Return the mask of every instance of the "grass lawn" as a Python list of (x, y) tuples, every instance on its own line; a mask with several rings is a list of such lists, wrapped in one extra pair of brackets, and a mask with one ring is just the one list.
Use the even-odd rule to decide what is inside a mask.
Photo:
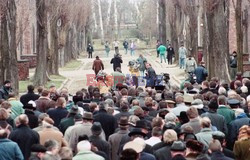
[[(51, 75), (50, 77), (51, 81), (47, 82), (48, 83), (44, 86), (47, 88), (51, 85), (53, 84), (57, 87), (55, 88), (59, 88), (63, 82), (66, 78), (60, 75)], [(27, 86), (31, 84), (34, 84), (29, 80), (25, 81), (19, 81), (19, 93), (23, 93), (27, 92)]]
[(71, 60), (71, 61), (67, 63), (64, 67), (60, 68), (62, 70), (68, 71), (76, 69), (81, 66), (82, 62), (81, 64), (81, 61), (77, 60)]

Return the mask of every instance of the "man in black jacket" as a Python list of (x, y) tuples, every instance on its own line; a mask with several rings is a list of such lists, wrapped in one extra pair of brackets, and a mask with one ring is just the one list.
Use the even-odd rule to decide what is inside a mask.
[(114, 57), (115, 58), (112, 58), (110, 63), (113, 64), (113, 69), (115, 72), (117, 67), (118, 69), (118, 67), (121, 68), (121, 63), (123, 63), (121, 56), (119, 54), (115, 54)]
[(39, 95), (34, 93), (34, 86), (32, 85), (28, 85), (27, 88), (28, 92), (20, 97), (20, 99), (21, 103), (25, 106), (30, 100), (34, 101), (38, 99), (40, 96)]
[(24, 159), (28, 159), (30, 157), (31, 151), (31, 146), (34, 144), (39, 144), (39, 134), (35, 131), (34, 131), (28, 127), (29, 120), (27, 116), (28, 115), (22, 114), (16, 118), (16, 124), (17, 128), (13, 131), (11, 133), (9, 137), (9, 139), (17, 143), (21, 150), (23, 154), (24, 158)]
[(92, 43), (89, 43), (87, 49), (88, 54), (88, 58), (92, 58), (92, 54), (94, 51), (94, 49), (92, 45), (90, 44)]

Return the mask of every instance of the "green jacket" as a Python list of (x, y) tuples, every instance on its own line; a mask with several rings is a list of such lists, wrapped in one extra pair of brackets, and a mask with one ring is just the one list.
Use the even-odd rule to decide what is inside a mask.
[(165, 46), (164, 45), (160, 45), (157, 50), (159, 51), (160, 55), (165, 55), (166, 54), (166, 50), (167, 50)]
[(235, 118), (235, 114), (233, 110), (223, 105), (220, 105), (218, 109), (217, 108), (217, 113), (221, 115), (225, 118), (226, 124), (229, 125), (231, 121), (233, 121)]
[(73, 157), (73, 160), (104, 160), (104, 158), (98, 155), (91, 151), (79, 151), (77, 155)]
[(24, 113), (23, 104), (19, 101), (14, 98), (9, 98), (8, 100), (11, 105), (11, 118), (14, 119), (20, 115)]

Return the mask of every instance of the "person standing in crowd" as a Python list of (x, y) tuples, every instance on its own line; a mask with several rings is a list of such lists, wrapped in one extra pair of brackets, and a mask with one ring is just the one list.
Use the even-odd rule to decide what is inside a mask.
[(171, 45), (170, 43), (167, 50), (167, 53), (168, 65), (172, 65), (173, 61), (173, 57), (175, 54), (174, 49)]
[(152, 67), (151, 64), (147, 63), (146, 66), (147, 73), (146, 74), (147, 84), (146, 82), (146, 87), (149, 87), (154, 88), (155, 86), (156, 75), (155, 71)]
[(230, 61), (231, 75), (231, 80), (235, 80), (237, 72), (237, 53), (235, 50), (230, 57)]
[(125, 54), (127, 54), (128, 50), (128, 46), (129, 44), (126, 39), (123, 43), (123, 46), (125, 50)]
[(162, 63), (162, 60), (163, 58), (166, 64), (166, 47), (162, 44), (161, 43), (157, 50), (159, 51), (161, 63)]
[(160, 51), (157, 49), (160, 47), (161, 43), (159, 40), (157, 40), (156, 45), (157, 57), (159, 57)]
[(113, 69), (115, 72), (116, 68), (119, 68), (117, 67), (121, 68), (121, 63), (123, 63), (123, 62), (122, 58), (120, 54), (116, 54), (115, 53), (114, 58), (111, 59), (110, 64), (113, 64)]
[(188, 57), (187, 61), (186, 59), (186, 63), (185, 72), (188, 73), (194, 73), (195, 68), (196, 70), (197, 65), (196, 60), (192, 57), (191, 53)]
[(94, 49), (92, 45), (91, 44), (90, 42), (87, 47), (88, 57), (88, 58), (92, 58), (92, 54), (94, 51)]
[(141, 53), (137, 59), (137, 62), (140, 64), (139, 69), (141, 78), (142, 77), (144, 77), (144, 75), (146, 68), (147, 59), (146, 59)]
[(196, 80), (198, 84), (200, 84), (205, 80), (206, 80), (207, 75), (208, 77), (208, 72), (206, 68), (205, 67), (205, 62), (202, 61), (198, 67), (194, 70), (194, 74), (196, 75), (197, 80)]
[(113, 43), (114, 49), (115, 47), (115, 52), (116, 54), (119, 53), (119, 41), (117, 40), (116, 39)]
[(185, 45), (183, 43), (179, 49), (178, 54), (179, 52), (179, 63), (180, 69), (185, 69), (185, 61), (187, 53), (187, 49), (183, 46)]
[(21, 103), (25, 106), (30, 100), (34, 101), (38, 99), (40, 96), (39, 95), (34, 93), (34, 86), (32, 85), (28, 85), (27, 88), (28, 92), (20, 97), (20, 99)]
[(17, 128), (13, 131), (11, 133), (9, 137), (9, 139), (17, 143), (21, 150), (23, 154), (25, 160), (29, 158), (31, 153), (31, 146), (34, 144), (39, 144), (39, 134), (35, 131), (29, 128), (28, 124), (29, 120), (27, 116), (28, 115), (23, 114), (19, 116), (18, 116), (16, 120), (16, 124)]
[(100, 60), (99, 56), (96, 56), (96, 58), (93, 63), (92, 68), (94, 71), (96, 76), (100, 70), (104, 70), (104, 66), (102, 60)]
[(110, 42), (106, 41), (105, 46), (106, 57), (109, 57), (110, 48), (109, 43)]
[(135, 48), (136, 48), (135, 44), (133, 40), (131, 40), (130, 48), (131, 56), (134, 56), (135, 54)]
[(134, 64), (137, 62), (133, 61), (130, 61), (128, 66), (129, 68), (130, 73), (131, 73), (133, 84), (134, 87), (135, 85), (137, 89), (138, 86), (138, 83), (139, 71), (138, 67), (136, 65), (138, 64)]
[(1, 99), (6, 100), (9, 98), (9, 93), (12, 92), (11, 83), (11, 81), (7, 80), (5, 82), (4, 80), (4, 85), (1, 87), (0, 92), (0, 100), (3, 100)]
[(0, 129), (0, 159), (3, 160), (23, 160), (24, 158), (22, 153), (18, 145), (14, 142), (8, 139), (8, 134), (6, 130), (4, 129)]

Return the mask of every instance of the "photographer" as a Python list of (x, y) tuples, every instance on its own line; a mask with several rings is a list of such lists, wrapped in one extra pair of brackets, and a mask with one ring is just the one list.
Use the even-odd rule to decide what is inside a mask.
[(111, 59), (110, 63), (113, 64), (113, 70), (116, 71), (116, 68), (119, 68), (117, 67), (121, 68), (121, 63), (123, 63), (122, 59), (120, 54), (116, 54), (115, 53), (114, 58)]

